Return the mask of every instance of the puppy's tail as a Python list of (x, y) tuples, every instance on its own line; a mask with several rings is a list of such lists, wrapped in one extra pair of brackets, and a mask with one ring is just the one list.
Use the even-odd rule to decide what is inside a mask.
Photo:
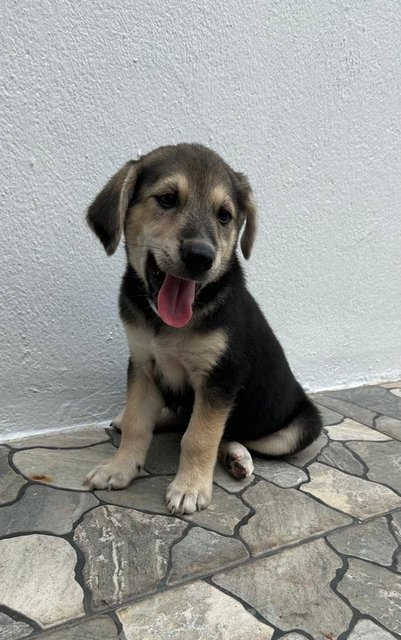
[(298, 406), (296, 413), (287, 426), (274, 433), (256, 440), (251, 440), (244, 443), (246, 447), (264, 455), (279, 457), (297, 453), (309, 445), (320, 435), (322, 428), (322, 424), (321, 417), (318, 410), (309, 399), (305, 397)]

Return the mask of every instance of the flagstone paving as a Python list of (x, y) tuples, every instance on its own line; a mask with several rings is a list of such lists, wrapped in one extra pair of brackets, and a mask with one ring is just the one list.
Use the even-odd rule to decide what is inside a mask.
[(382, 640), (401, 639), (401, 382), (390, 382), (375, 386), (312, 394), (326, 427), (319, 439), (303, 452), (284, 460), (254, 459), (254, 474), (241, 482), (234, 479), (217, 463), (213, 499), (209, 509), (189, 516), (172, 515), (166, 510), (164, 492), (178, 468), (180, 433), (156, 434), (144, 469), (132, 486), (120, 491), (91, 491), (81, 483), (87, 472), (110, 457), (118, 445), (120, 435), (113, 430), (88, 427), (3, 442), (0, 447), (0, 640), (36, 638), (43, 640), (275, 640)]

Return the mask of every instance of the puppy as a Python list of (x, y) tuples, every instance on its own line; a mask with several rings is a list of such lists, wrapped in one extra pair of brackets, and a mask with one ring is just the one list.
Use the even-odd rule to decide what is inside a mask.
[(255, 301), (246, 288), (243, 274), (236, 252), (237, 243), (242, 229), (240, 244), (244, 258), (249, 259), (256, 232), (256, 210), (247, 178), (231, 169), (215, 152), (196, 144), (178, 144), (157, 149), (135, 161), (130, 161), (115, 174), (89, 207), (87, 221), (110, 256), (115, 252), (124, 233), (127, 265), (120, 292), (120, 314), (127, 335), (130, 355), (129, 359), (126, 407), (120, 421), (122, 435), (119, 450), (107, 464), (98, 466), (88, 474), (86, 481), (92, 489), (120, 489), (129, 485), (144, 465), (154, 429), (163, 409), (167, 407), (187, 426), (181, 442), (181, 454), (177, 475), (167, 490), (166, 500), (169, 511), (189, 514), (207, 507), (211, 501), (213, 473), (218, 453), (234, 475), (239, 478), (252, 474), (253, 464), (248, 449), (271, 457), (294, 454), (311, 443), (321, 432), (321, 421), (317, 411), (293, 376), (281, 347)]

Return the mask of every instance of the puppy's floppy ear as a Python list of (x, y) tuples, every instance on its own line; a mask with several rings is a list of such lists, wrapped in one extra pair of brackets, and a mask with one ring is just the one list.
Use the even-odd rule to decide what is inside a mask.
[(247, 177), (240, 173), (235, 173), (237, 184), (237, 191), (239, 204), (241, 213), (245, 222), (245, 227), (241, 239), (241, 249), (245, 259), (249, 259), (256, 235), (257, 217), (256, 205), (254, 201), (251, 188)]
[(138, 163), (134, 161), (129, 161), (113, 176), (98, 195), (88, 209), (86, 220), (91, 228), (101, 241), (108, 255), (112, 255), (117, 249), (122, 233), (127, 210), (134, 191), (138, 170)]

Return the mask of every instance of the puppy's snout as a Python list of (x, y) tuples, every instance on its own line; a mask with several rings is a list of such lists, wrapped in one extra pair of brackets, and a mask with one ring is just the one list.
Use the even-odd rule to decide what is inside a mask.
[(180, 252), (182, 261), (185, 265), (189, 274), (193, 277), (201, 275), (208, 271), (212, 267), (215, 256), (215, 251), (213, 247), (210, 243), (196, 239), (187, 239), (181, 245)]

